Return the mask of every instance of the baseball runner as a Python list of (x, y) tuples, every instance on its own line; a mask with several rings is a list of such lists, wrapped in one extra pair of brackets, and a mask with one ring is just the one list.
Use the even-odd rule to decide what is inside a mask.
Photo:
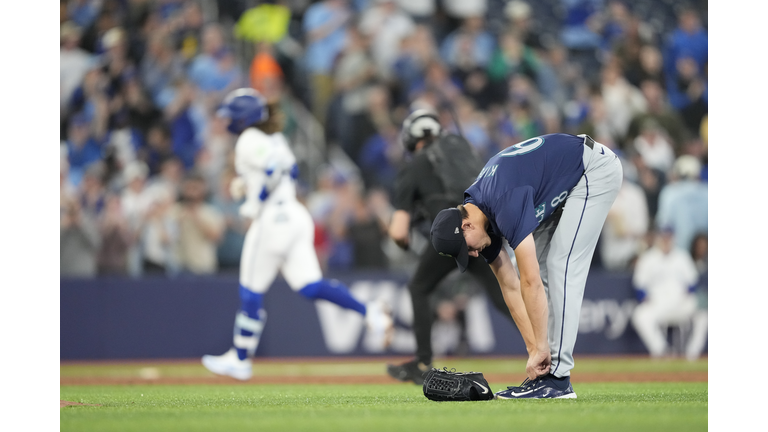
[[(466, 270), (470, 257), (483, 256), (495, 274), (512, 316), (523, 336), (529, 356), (526, 368), (528, 378), (519, 386), (512, 386), (495, 394), (496, 399), (542, 398), (577, 398), (569, 379), (574, 366), (573, 351), (577, 335), (581, 304), (592, 257), (604, 222), (621, 186), (622, 168), (618, 157), (608, 148), (585, 135), (550, 134), (532, 138), (504, 149), (489, 160), (472, 185), (465, 192), (464, 204), (441, 211), (432, 224), (431, 243), (440, 254), (454, 258), (462, 272)], [(505, 239), (513, 250), (519, 271), (519, 276), (502, 244)]]
[[(409, 234), (412, 225), (419, 226), (422, 219), (429, 225), (441, 209), (461, 203), (464, 189), (470, 185), (483, 165), (479, 158), (467, 175), (461, 175), (459, 168), (433, 166), (433, 154), (441, 148), (443, 157), (462, 157), (463, 163), (472, 156), (471, 144), (457, 135), (444, 133), (436, 113), (431, 110), (417, 109), (404, 120), (401, 132), (401, 143), (409, 153), (413, 154), (413, 159), (401, 169), (395, 184), (394, 205), (396, 209), (389, 226), (389, 235), (400, 248), (408, 249), (409, 243)], [(387, 373), (396, 379), (421, 385), (427, 372), (431, 369), (433, 353), (431, 343), (433, 316), (429, 301), (431, 296), (437, 289), (441, 281), (457, 268), (455, 263), (441, 258), (430, 246), (421, 253), (414, 275), (408, 283), (414, 314), (413, 329), (417, 345), (415, 358), (401, 364), (387, 366)], [(472, 258), (468, 264), (468, 271), (486, 291), (494, 306), (505, 315), (510, 316), (493, 273), (487, 264), (479, 258)], [(441, 170), (448, 170), (451, 177), (459, 181), (466, 179), (460, 186), (454, 187), (441, 180)]]
[(282, 133), (281, 114), (275, 104), (269, 104), (255, 89), (243, 88), (230, 92), (216, 115), (231, 119), (227, 129), (238, 136), (235, 148), (235, 163), (238, 176), (232, 183), (231, 192), (235, 199), (246, 198), (240, 209), (241, 216), (252, 220), (243, 245), (239, 277), (240, 309), (236, 315), (232, 348), (221, 356), (205, 355), (202, 359), (203, 365), (214, 373), (247, 381), (252, 375), (252, 363), (267, 316), (263, 306), (263, 297), (280, 271), (291, 288), (310, 300), (323, 299), (364, 315), (368, 328), (383, 347), (387, 346), (391, 337), (392, 319), (382, 303), (363, 304), (350, 295), (347, 287), (337, 281), (323, 278), (313, 244), (314, 225), (308, 210), (297, 200), (295, 182), (298, 170), (295, 157)]

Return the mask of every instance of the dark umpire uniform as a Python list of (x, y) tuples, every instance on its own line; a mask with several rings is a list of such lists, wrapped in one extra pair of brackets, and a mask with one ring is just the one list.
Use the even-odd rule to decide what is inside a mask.
[[(410, 222), (409, 226), (425, 226), (425, 237), (429, 238), (429, 229), (435, 217), (442, 209), (459, 205), (446, 192), (444, 184), (425, 150), (427, 146), (439, 145), (447, 139), (459, 140), (467, 146), (471, 145), (462, 138), (454, 135), (440, 135), (440, 126), (434, 116), (435, 139), (426, 139), (423, 146), (405, 145), (406, 149), (413, 152), (413, 158), (399, 171), (395, 186), (393, 204), (397, 213), (407, 212), (410, 217), (404, 217)], [(435, 291), (442, 280), (457, 268), (455, 260), (448, 260), (440, 256), (432, 246), (428, 245), (421, 254), (417, 267), (408, 285), (412, 301), (414, 316), (413, 328), (417, 346), (415, 359), (400, 365), (387, 365), (389, 375), (402, 381), (411, 381), (422, 385), (424, 375), (431, 367), (432, 359), (431, 334), (433, 317), (429, 302), (431, 294)], [(480, 258), (470, 258), (467, 270), (487, 292), (490, 299), (496, 308), (511, 320), (511, 316), (504, 300), (496, 277), (484, 259)], [(419, 115), (415, 111), (404, 123), (404, 134), (408, 133), (409, 120)], [(392, 237), (401, 246), (405, 246)]]

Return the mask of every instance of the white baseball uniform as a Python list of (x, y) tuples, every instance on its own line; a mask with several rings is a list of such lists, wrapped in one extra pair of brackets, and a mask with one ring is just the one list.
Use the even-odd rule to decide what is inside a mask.
[(240, 267), (240, 284), (250, 290), (262, 294), (266, 292), (280, 270), (293, 290), (297, 291), (310, 283), (320, 280), (322, 275), (314, 247), (314, 225), (311, 217), (305, 206), (297, 200), (295, 182), (296, 160), (282, 132), (269, 135), (255, 128), (249, 128), (239, 136), (235, 149), (235, 164), (238, 175), (244, 179), (246, 185), (245, 200), (240, 209), (241, 216), (253, 219), (245, 238)]

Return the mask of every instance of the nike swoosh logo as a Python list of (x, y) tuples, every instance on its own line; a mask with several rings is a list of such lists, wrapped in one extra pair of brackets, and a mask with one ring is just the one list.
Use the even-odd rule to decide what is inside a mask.
[(603, 147), (602, 149), (601, 147), (601, 154), (605, 154), (604, 151)]
[(485, 394), (489, 392), (489, 389), (476, 381), (473, 380), (473, 382), (482, 388), (483, 390), (482, 394)]
[(535, 390), (529, 390), (529, 391), (517, 393), (513, 392), (510, 393), (511, 396), (523, 396), (533, 392)]

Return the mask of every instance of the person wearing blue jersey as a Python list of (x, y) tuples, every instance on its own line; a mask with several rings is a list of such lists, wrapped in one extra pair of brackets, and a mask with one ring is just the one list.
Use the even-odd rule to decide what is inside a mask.
[[(496, 399), (542, 398), (577, 398), (569, 379), (574, 366), (573, 351), (578, 331), (580, 310), (591, 261), (603, 224), (620, 188), (623, 176), (620, 160), (610, 149), (586, 135), (550, 134), (532, 138), (504, 149), (489, 160), (472, 185), (465, 191), (463, 204), (441, 211), (433, 222), (430, 234), (432, 244), (439, 254), (455, 258), (461, 272), (465, 271), (470, 257), (483, 256), (494, 272), (512, 316), (524, 339), (529, 357), (526, 366), (527, 379), (519, 386), (511, 386), (495, 395)], [(507, 241), (516, 258), (517, 271), (503, 245)]]

